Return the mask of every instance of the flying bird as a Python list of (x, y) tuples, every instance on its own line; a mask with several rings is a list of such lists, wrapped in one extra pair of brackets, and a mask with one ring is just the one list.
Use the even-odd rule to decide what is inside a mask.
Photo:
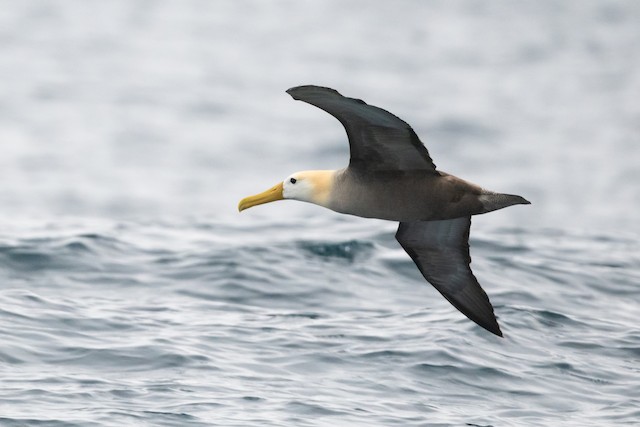
[(521, 196), (493, 192), (437, 169), (426, 148), (408, 124), (386, 110), (370, 105), (359, 99), (345, 97), (332, 88), (307, 85), (286, 90), (293, 98), (314, 105), (335, 117), (345, 127), (350, 147), (350, 159), (348, 167), (338, 170), (317, 170), (296, 172), (266, 191), (243, 199), (238, 204), (239, 211), (261, 204), (284, 199), (290, 199), (313, 203), (340, 213), (400, 222), (395, 238), (415, 263), (422, 274), (450, 303), (471, 320), (496, 335), (502, 336), (492, 305), (471, 270), (468, 240), (472, 215), (482, 214), (517, 204), (531, 204)]

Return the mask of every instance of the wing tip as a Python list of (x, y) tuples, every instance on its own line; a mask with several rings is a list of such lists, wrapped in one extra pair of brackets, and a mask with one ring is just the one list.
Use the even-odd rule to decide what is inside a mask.
[(494, 322), (491, 323), (493, 324), (487, 325), (479, 325), (481, 326), (488, 331), (501, 338), (504, 338), (504, 336), (497, 321), (494, 317)]
[(295, 100), (300, 100), (304, 96), (316, 94), (330, 94), (337, 95), (343, 97), (339, 92), (332, 88), (314, 85), (300, 85), (287, 89), (286, 92), (288, 94)]
[(504, 338), (503, 334), (496, 318), (491, 304), (487, 296), (487, 301), (489, 305), (490, 313), (483, 309), (484, 313), (471, 310), (467, 307), (459, 306), (448, 298), (447, 299), (463, 314), (479, 326), (495, 335), (499, 337)]
[(479, 312), (476, 310), (469, 310), (469, 308), (462, 309), (454, 304), (452, 304), (468, 318), (486, 330), (497, 336), (502, 338), (504, 337), (495, 315), (493, 307), (486, 294), (482, 288), (480, 288), (486, 299), (488, 306), (483, 310)]

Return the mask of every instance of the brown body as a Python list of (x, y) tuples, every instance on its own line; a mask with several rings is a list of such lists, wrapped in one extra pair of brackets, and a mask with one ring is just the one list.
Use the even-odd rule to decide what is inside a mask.
[(335, 172), (332, 191), (326, 207), (338, 212), (364, 217), (398, 221), (425, 221), (450, 219), (480, 214), (515, 204), (522, 203), (523, 199), (519, 196), (515, 196), (490, 192), (474, 184), (443, 172), (435, 174), (422, 171), (400, 171), (378, 172), (370, 174), (354, 172), (348, 168)]

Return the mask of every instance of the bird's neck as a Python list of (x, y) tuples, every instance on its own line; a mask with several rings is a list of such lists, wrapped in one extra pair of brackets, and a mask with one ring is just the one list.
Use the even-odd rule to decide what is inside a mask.
[(313, 193), (310, 202), (324, 207), (328, 207), (330, 202), (331, 196), (333, 190), (337, 171), (335, 170), (315, 170), (306, 172), (311, 179), (313, 184)]

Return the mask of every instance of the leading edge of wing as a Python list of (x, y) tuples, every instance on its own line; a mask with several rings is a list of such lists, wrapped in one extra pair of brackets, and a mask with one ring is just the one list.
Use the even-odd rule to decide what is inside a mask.
[(394, 170), (422, 170), (436, 173), (436, 168), (426, 148), (410, 126), (400, 118), (385, 110), (375, 106), (370, 105), (359, 99), (345, 97), (335, 90), (330, 88), (310, 85), (289, 88), (286, 92), (295, 99), (308, 103), (321, 109), (338, 119), (345, 129), (349, 140), (351, 157), (349, 168), (365, 171)]
[(424, 277), (430, 283), (456, 308), (475, 323), (496, 335), (503, 336), (494, 313), (493, 307), (487, 295), (471, 271), (468, 240), (471, 218), (465, 217), (450, 220), (432, 221), (401, 222), (396, 235), (396, 239), (413, 260)]

